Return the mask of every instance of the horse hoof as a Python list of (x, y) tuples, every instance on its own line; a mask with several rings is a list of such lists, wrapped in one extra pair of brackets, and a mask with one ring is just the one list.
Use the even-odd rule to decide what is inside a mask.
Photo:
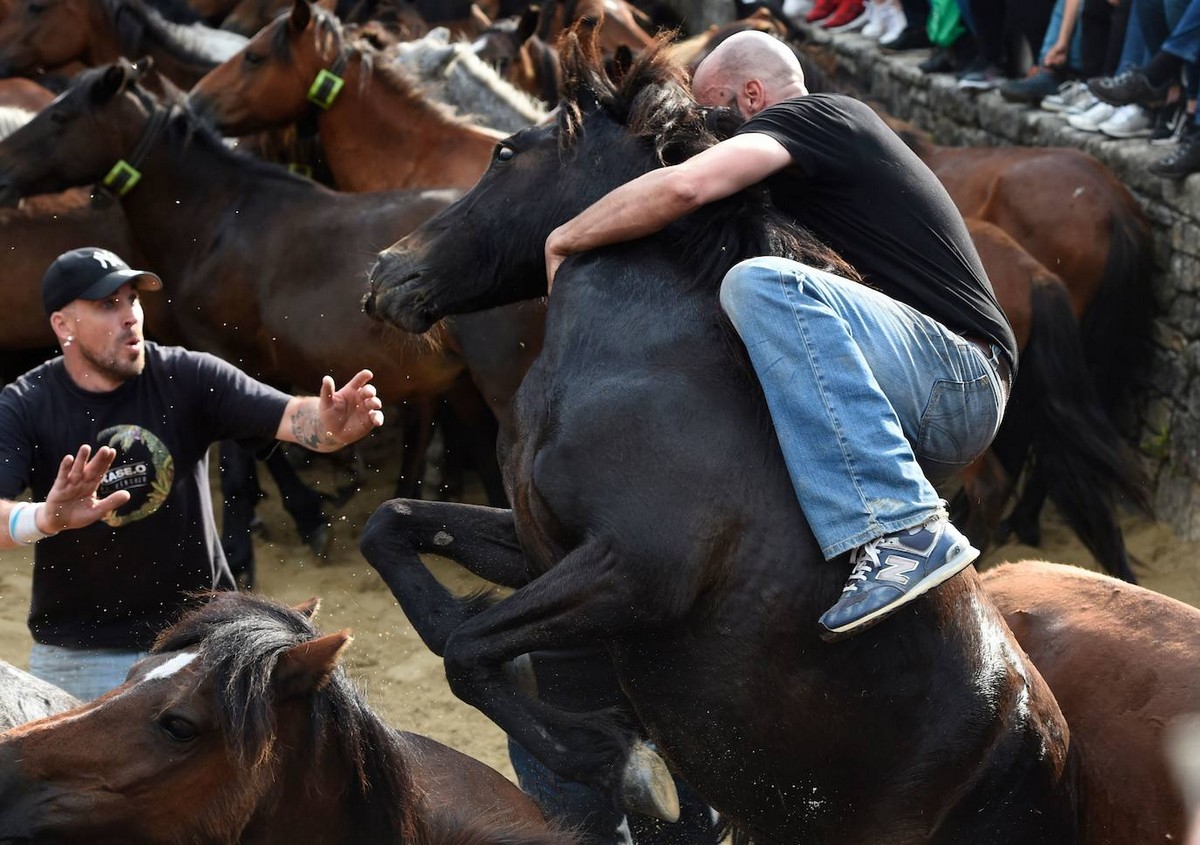
[(527, 654), (522, 654), (505, 664), (505, 672), (514, 685), (524, 693), (532, 698), (538, 698), (538, 683), (531, 656)]
[(668, 822), (676, 822), (680, 815), (680, 805), (673, 777), (661, 757), (644, 742), (639, 741), (633, 746), (624, 770), (621, 787), (622, 804), (628, 810)]

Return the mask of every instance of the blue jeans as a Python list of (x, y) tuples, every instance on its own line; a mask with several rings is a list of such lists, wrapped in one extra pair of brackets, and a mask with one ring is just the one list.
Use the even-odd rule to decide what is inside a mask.
[[(1196, 9), (1190, 8), (1196, 5), (1195, 0), (1139, 0), (1132, 11), (1138, 15), (1140, 28), (1144, 39), (1148, 57), (1167, 47), (1175, 32), (1179, 31), (1186, 37), (1180, 41), (1176, 41), (1169, 51), (1187, 60), (1195, 61), (1195, 57), (1186, 54), (1190, 46), (1185, 42), (1195, 38), (1196, 32)], [(1185, 24), (1184, 19), (1189, 11), (1193, 13), (1191, 19)], [(1180, 48), (1185, 52), (1177, 52)]]
[(740, 262), (723, 278), (720, 301), (745, 345), (761, 384), (798, 500), (827, 560), (886, 534), (917, 526), (941, 512), (941, 501), (933, 486), (972, 462), (988, 447), (1000, 424), (1007, 396), (997, 370), (999, 349), (992, 345), (990, 353), (921, 313), (862, 284), (783, 258), (759, 258)]
[(72, 649), (43, 644), (34, 642), (30, 655), (29, 670), (32, 675), (56, 686), (84, 701), (89, 701), (100, 696), (123, 683), (131, 666), (148, 653), (110, 649)]
[[(1057, 41), (1065, 12), (1065, 0), (1057, 0), (1053, 8), (1050, 21), (1047, 27), (1045, 36), (1037, 57), (1037, 64), (1044, 66), (1045, 56)], [(1067, 66), (1074, 69), (1080, 69), (1083, 64), (1082, 33), (1081, 19), (1077, 18), (1071, 37), (1068, 51)]]
[(1120, 74), (1136, 67), (1141, 67), (1149, 61), (1151, 54), (1147, 47), (1146, 39), (1142, 31), (1140, 8), (1147, 0), (1132, 0), (1121, 54), (1116, 72)]
[(1169, 36), (1161, 46), (1164, 51), (1183, 59), (1189, 63), (1196, 63), (1200, 56), (1200, 0), (1191, 0), (1187, 4), (1180, 17), (1176, 19)]

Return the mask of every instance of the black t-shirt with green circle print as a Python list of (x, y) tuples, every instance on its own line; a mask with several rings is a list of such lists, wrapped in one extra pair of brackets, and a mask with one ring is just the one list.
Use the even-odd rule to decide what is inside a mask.
[(211, 355), (147, 342), (145, 371), (109, 393), (95, 393), (77, 387), (59, 357), (25, 374), (0, 392), (0, 497), (13, 500), (29, 487), (37, 501), (46, 499), (64, 455), (75, 454), (82, 444), (113, 447), (118, 453), (100, 488), (99, 495), (127, 489), (132, 499), (103, 521), (42, 540), (37, 544), (29, 625), (37, 642), (71, 648), (146, 649), (162, 627), (174, 620), (189, 593), (234, 586), (216, 531), (209, 485), (207, 451), (217, 440), (274, 437), (289, 397)]

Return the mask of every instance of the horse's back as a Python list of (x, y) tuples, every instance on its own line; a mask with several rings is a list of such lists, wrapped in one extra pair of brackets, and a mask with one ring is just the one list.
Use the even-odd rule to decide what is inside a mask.
[(502, 825), (545, 827), (545, 821), (540, 811), (529, 797), (500, 773), (479, 761), (425, 736), (402, 731), (402, 736), (414, 753), (409, 758), (412, 777), (431, 810), (465, 813), (474, 818)]
[(68, 710), (80, 704), (79, 700), (55, 686), (39, 679), (5, 662), (0, 660), (0, 732), (21, 724)]
[(1050, 687), (1066, 717), (1080, 765), (1083, 827), (1080, 842), (1090, 845), (1182, 841), (1187, 822), (1181, 796), (1169, 774), (1164, 730), (1175, 718), (1200, 711), (1200, 610), (1160, 594), (1078, 568), (1040, 562), (1026, 562), (997, 568), (984, 575), (984, 586)]

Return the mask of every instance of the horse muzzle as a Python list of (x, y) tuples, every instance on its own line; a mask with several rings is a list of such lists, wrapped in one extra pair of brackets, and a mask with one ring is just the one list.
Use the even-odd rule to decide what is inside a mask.
[(384, 252), (380, 256), (369, 275), (369, 290), (362, 303), (365, 313), (375, 319), (390, 323), (405, 331), (416, 334), (423, 334), (440, 318), (429, 299), (429, 288), (421, 270), (407, 261)]
[(10, 181), (6, 179), (0, 178), (0, 208), (12, 208), (17, 206), (22, 196), (18, 188)]

